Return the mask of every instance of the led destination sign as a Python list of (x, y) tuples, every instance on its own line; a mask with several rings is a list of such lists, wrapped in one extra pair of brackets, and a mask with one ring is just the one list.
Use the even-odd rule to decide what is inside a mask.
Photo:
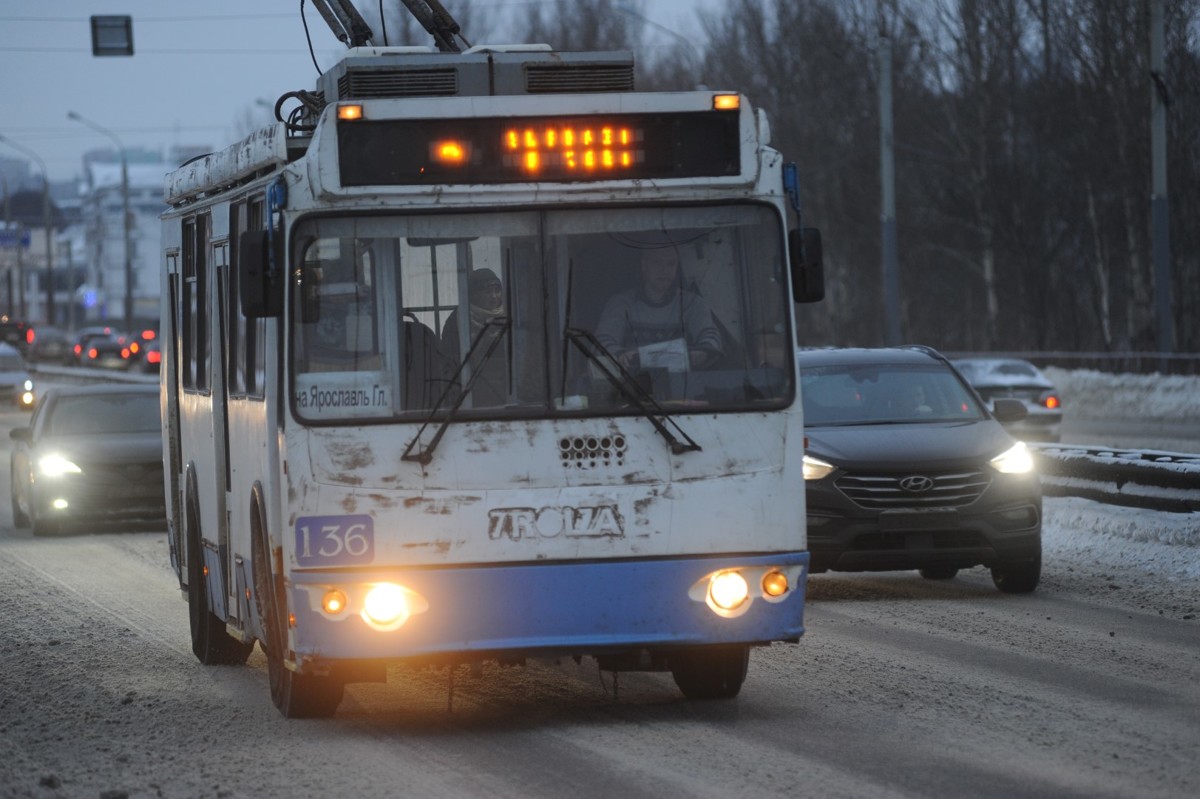
[(650, 178), (716, 177), (739, 174), (740, 162), (737, 113), (716, 111), (642, 115), (434, 120), (358, 120), (338, 124), (338, 146), (342, 186), (586, 181)]

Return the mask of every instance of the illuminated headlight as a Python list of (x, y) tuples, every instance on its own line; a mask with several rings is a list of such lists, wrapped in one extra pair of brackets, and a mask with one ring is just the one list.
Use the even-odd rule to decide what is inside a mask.
[(31, 392), (33, 389), (33, 383), (31, 379), (26, 379), (23, 384), (23, 390), (26, 392)]
[(343, 612), (347, 606), (347, 598), (344, 592), (336, 589), (331, 589), (322, 596), (322, 608), (327, 614), (335, 616)]
[(745, 579), (740, 573), (732, 571), (718, 573), (712, 576), (709, 584), (708, 595), (712, 603), (723, 610), (731, 611), (737, 608), (749, 598), (749, 588)]
[(727, 568), (708, 573), (691, 585), (688, 591), (689, 599), (707, 605), (710, 610), (722, 618), (733, 619), (745, 614), (758, 599), (771, 605), (786, 601), (794, 592), (803, 590), (804, 565), (786, 566), (762, 566)]
[(59, 454), (55, 453), (42, 457), (38, 462), (38, 467), (41, 474), (46, 477), (53, 478), (60, 477), (67, 474), (78, 474), (82, 471), (78, 465)]
[(824, 478), (833, 472), (837, 468), (828, 463), (806, 454), (803, 458), (803, 476), (804, 480), (819, 480)]
[(998, 471), (1007, 474), (1025, 474), (1031, 472), (1034, 466), (1031, 452), (1024, 442), (1017, 442), (1014, 446), (992, 459), (989, 464)]
[(370, 587), (363, 599), (361, 616), (365, 622), (377, 630), (386, 631), (397, 629), (404, 624), (411, 616), (428, 610), (428, 602), (421, 596), (408, 588), (392, 583), (379, 583)]

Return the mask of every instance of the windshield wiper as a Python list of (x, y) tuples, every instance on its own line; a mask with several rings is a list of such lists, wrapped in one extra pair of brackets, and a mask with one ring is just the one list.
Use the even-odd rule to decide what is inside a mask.
[[(407, 445), (401, 459), (426, 465), (431, 461), (434, 452), (445, 432), (481, 374), (483, 365), (489, 360), (512, 325), (508, 316), (498, 316), (487, 320), (473, 338), (466, 354), (450, 379), (446, 388), (436, 402), (411, 442)], [(460, 375), (468, 363), (472, 364), (470, 377), (447, 412), (440, 425), (427, 446), (417, 452), (412, 452), (421, 440), (423, 434), (455, 389)], [(489, 342), (486, 349), (477, 363), (472, 362), (472, 357), (486, 337), (487, 330), (498, 327), (499, 331)]]
[[(683, 431), (667, 412), (639, 382), (619, 362), (595, 337), (592, 331), (569, 327), (564, 329), (564, 337), (576, 345), (586, 358), (597, 366), (611, 385), (623, 396), (636, 406), (668, 443), (673, 454), (695, 451), (701, 451), (701, 447)], [(668, 423), (687, 443), (682, 442), (667, 428)]]

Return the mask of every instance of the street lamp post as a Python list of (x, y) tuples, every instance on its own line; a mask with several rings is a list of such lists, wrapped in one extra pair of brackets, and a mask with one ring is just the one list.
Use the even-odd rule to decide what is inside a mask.
[(4, 143), (32, 158), (36, 161), (42, 171), (43, 181), (43, 222), (45, 230), (46, 262), (46, 305), (46, 323), (53, 326), (55, 318), (53, 268), (53, 254), (48, 173), (43, 159), (34, 152), (0, 134), (0, 143)]
[(120, 154), (124, 247), (124, 331), (131, 334), (133, 327), (133, 278), (131, 232), (132, 221), (130, 214), (127, 152), (121, 140), (111, 131), (83, 117), (71, 110), (67, 115), (69, 119), (79, 122), (109, 138), (115, 143)]

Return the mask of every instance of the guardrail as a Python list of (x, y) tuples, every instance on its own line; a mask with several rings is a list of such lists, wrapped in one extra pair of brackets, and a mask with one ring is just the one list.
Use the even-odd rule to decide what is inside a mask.
[[(1108, 504), (1179, 513), (1200, 512), (1200, 455), (1081, 445), (1031, 444), (1039, 471), (1044, 493), (1049, 496), (1077, 496)], [(153, 383), (158, 381), (158, 375), (71, 367), (39, 366), (36, 371), (40, 375), (64, 382), (130, 382)]]
[(1044, 493), (1050, 496), (1077, 496), (1104, 503), (1176, 513), (1200, 512), (1200, 455), (1167, 452), (1080, 445), (1036, 444), (1030, 446), (1034, 451)]

